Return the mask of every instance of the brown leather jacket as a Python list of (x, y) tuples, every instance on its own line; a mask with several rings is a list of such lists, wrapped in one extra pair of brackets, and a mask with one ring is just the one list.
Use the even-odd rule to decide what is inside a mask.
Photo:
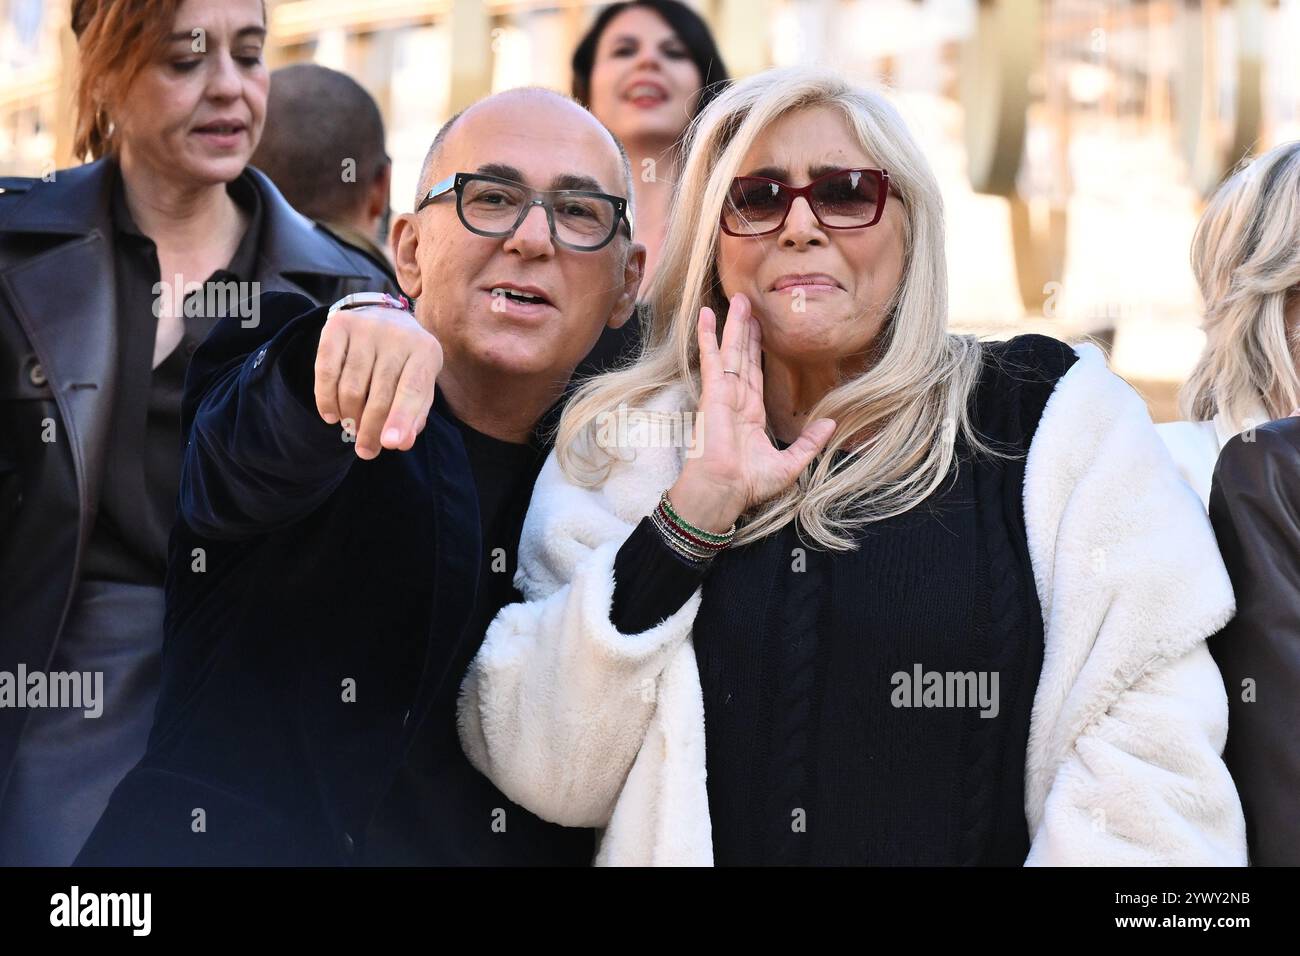
[(1222, 450), (1214, 475), (1208, 511), (1232, 582), (1238, 606), (1236, 618), (1208, 644), (1224, 677), (1229, 699), (1229, 730), (1224, 757), (1238, 787), (1245, 814), (1251, 863), (1257, 865), (1300, 865), (1300, 419), (1288, 417), (1234, 437)]

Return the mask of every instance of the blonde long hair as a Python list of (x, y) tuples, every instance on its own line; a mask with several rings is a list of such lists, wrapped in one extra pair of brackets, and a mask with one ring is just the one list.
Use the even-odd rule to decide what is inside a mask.
[(802, 67), (765, 71), (736, 84), (718, 97), (692, 124), (685, 140), (685, 159), (659, 266), (649, 292), (650, 320), (637, 363), (588, 381), (571, 399), (557, 433), (557, 461), (570, 480), (587, 488), (601, 485), (619, 454), (596, 440), (597, 422), (621, 407), (636, 409), (665, 388), (684, 387), (696, 403), (700, 393), (696, 329), (700, 307), (709, 306), (722, 318), (727, 310), (716, 267), (720, 213), (730, 183), (754, 140), (778, 118), (792, 111), (820, 105), (838, 110), (866, 152), (888, 172), (905, 212), (905, 269), (872, 354), (876, 359), (865, 373), (836, 385), (810, 412), (808, 421), (831, 417), (838, 425), (825, 451), (786, 492), (750, 510), (736, 542), (754, 541), (797, 519), (801, 532), (825, 549), (851, 550), (853, 532), (867, 524), (908, 511), (938, 489), (953, 468), (955, 438), (960, 431), (974, 449), (987, 449), (970, 422), (967, 401), (979, 373), (981, 347), (974, 338), (949, 334), (942, 202), (938, 184), (899, 114), (880, 93), (853, 86), (835, 73)]
[(1300, 285), (1300, 141), (1278, 146), (1236, 171), (1215, 193), (1197, 226), (1192, 245), (1192, 264), (1204, 304), (1205, 350), (1181, 391), (1181, 414), (1193, 420), (1208, 420), (1221, 413), (1236, 431), (1258, 423), (1246, 421), (1254, 406), (1262, 405), (1270, 420), (1287, 416), (1300, 404), (1300, 379), (1295, 368), (1300, 351), (1300, 331), (1286, 328), (1285, 315), (1289, 297)]

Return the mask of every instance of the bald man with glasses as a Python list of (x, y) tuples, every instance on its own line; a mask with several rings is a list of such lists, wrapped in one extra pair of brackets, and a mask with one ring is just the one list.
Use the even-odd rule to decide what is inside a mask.
[(468, 764), (456, 737), (455, 706), (460, 680), (498, 609), (521, 599), (513, 584), (520, 528), (562, 399), (574, 371), (606, 327), (617, 328), (632, 316), (646, 253), (632, 238), (630, 169), (621, 145), (589, 113), (560, 94), (526, 88), (499, 94), (469, 108), (440, 129), (426, 160), (415, 210), (395, 219), (390, 238), (398, 279), (414, 308), (376, 294), (349, 297), (326, 310), (294, 295), (265, 295), (258, 328), (224, 322), (193, 357), (183, 414), (187, 444), (168, 575), (163, 687), (146, 756), (121, 784), (78, 860), (81, 864), (513, 865), (590, 863), (595, 833), (548, 824), (514, 804)]

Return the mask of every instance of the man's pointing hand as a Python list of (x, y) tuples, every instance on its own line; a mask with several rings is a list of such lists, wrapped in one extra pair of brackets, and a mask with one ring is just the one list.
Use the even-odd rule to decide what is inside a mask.
[(442, 348), (434, 335), (422, 327), (413, 315), (399, 308), (375, 305), (332, 312), (322, 330), (315, 363), (315, 402), (324, 421), (330, 424), (342, 422), (349, 435), (355, 436), (356, 455), (367, 460), (377, 457), (381, 449), (409, 450), (424, 427), (434, 399), (436, 378), (443, 364)]

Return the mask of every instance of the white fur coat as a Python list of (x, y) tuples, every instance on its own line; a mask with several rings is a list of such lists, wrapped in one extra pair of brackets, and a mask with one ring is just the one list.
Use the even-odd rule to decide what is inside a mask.
[[(1157, 432), (1165, 444), (1182, 478), (1195, 490), (1207, 509), (1215, 467), (1222, 447), (1239, 432), (1221, 413), (1211, 421), (1176, 421), (1156, 425)], [(1256, 403), (1243, 421), (1244, 428), (1248, 429), (1265, 423), (1270, 418), (1261, 403)]]
[[(1203, 507), (1173, 466), (1138, 395), (1109, 371), (1097, 348), (1086, 344), (1049, 399), (1027, 457), (1024, 502), (1029, 548), (1045, 629), (1044, 661), (1033, 707), (1023, 783), (1033, 865), (1246, 864), (1243, 816), (1234, 785), (1220, 757), (1226, 736), (1227, 704), (1224, 686), (1204, 642), (1233, 616), (1233, 595)], [(499, 612), (461, 688), (459, 730), (469, 760), (513, 800), (556, 824), (602, 828), (596, 863), (607, 865), (710, 865), (712, 860), (702, 696), (691, 633), (700, 591), (667, 620), (640, 634), (620, 634), (610, 623), (614, 558), (621, 544), (681, 470), (681, 450), (642, 447), (597, 490), (568, 483), (552, 455), (540, 474), (522, 536), (516, 582), (526, 600)], [(652, 407), (677, 411), (684, 396), (665, 392)]]

